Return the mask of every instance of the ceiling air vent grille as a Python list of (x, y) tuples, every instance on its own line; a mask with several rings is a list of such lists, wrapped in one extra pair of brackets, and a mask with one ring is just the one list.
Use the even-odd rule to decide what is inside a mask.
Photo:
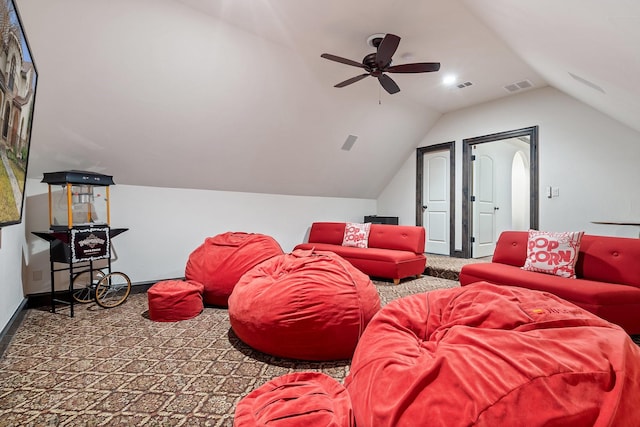
[(504, 89), (509, 92), (512, 93), (522, 90), (531, 88), (535, 85), (529, 80), (523, 80), (504, 86)]

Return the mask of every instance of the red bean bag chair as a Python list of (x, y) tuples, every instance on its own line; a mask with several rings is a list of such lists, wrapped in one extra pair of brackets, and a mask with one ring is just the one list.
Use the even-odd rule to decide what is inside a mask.
[(203, 244), (194, 250), (189, 256), (185, 271), (185, 279), (194, 280), (204, 285), (204, 303), (212, 305), (226, 307), (229, 295), (242, 275), (256, 265), (274, 256), (283, 254), (281, 247), (272, 237), (261, 234), (238, 232), (229, 232), (206, 238)]
[(469, 286), (414, 295), (393, 302), (384, 307), (372, 321), (359, 342), (345, 384), (350, 395), (358, 427), (447, 426), (637, 426), (640, 419), (640, 351), (623, 329), (549, 293), (479, 282)]
[(297, 250), (292, 253), (272, 258), (249, 271), (239, 281), (229, 299), (229, 315), (232, 329), (239, 338), (254, 349), (279, 357), (307, 360), (333, 360), (350, 358), (360, 337), (369, 321), (380, 308), (380, 300), (376, 289), (368, 276), (334, 253)]
[(149, 318), (154, 321), (165, 322), (172, 322), (189, 319), (198, 316), (204, 309), (202, 295), (204, 287), (202, 284), (193, 281), (171, 280), (157, 282), (147, 290), (148, 304), (148, 309)]
[(310, 372), (300, 372), (289, 374), (273, 379), (250, 393), (239, 402), (236, 408), (234, 422), (234, 427), (264, 426), (275, 427), (354, 427), (354, 422), (349, 397), (344, 387), (334, 379), (322, 373)]

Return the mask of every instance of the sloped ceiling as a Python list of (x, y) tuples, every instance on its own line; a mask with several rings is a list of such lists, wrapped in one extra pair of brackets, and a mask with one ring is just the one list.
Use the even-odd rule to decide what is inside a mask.
[(595, 108), (640, 132), (640, 37), (640, 3), (636, 0), (529, 0), (523, 1), (501, 0), (462, 0), (463, 4), (489, 27), (520, 57), (552, 86)]
[[(637, 84), (622, 77), (638, 74), (637, 52), (617, 46), (615, 53), (591, 31), (602, 11), (597, 0), (566, 2), (587, 5), (570, 28), (584, 32), (582, 50), (574, 49), (579, 36), (562, 30), (572, 12), (555, 13), (558, 7), (553, 1), (463, 0), (350, 1), (278, 0), (16, 0), (39, 75), (28, 177), (39, 179), (42, 173), (73, 168), (111, 174), (119, 184), (322, 196), (375, 198), (443, 113), (510, 95), (504, 86), (527, 79), (537, 88), (551, 84), (638, 129)], [(392, 75), (402, 92), (389, 96), (372, 77), (338, 90), (332, 85), (361, 73), (359, 69), (319, 58), (323, 51), (358, 61), (374, 50), (365, 43), (368, 36), (375, 33), (393, 33), (403, 37), (393, 63), (440, 61), (440, 73)], [(615, 66), (591, 67), (593, 62), (619, 55), (631, 56)], [(442, 85), (443, 75), (456, 74), (459, 82), (473, 83), (464, 89)], [(569, 76), (567, 72), (601, 85), (607, 93), (605, 103), (601, 93)], [(638, 32), (631, 25), (606, 27), (621, 38), (624, 31)], [(351, 151), (340, 150), (349, 134), (359, 137)], [(611, 1), (620, 11), (638, 8), (631, 1)], [(632, 65), (628, 71), (617, 68)]]

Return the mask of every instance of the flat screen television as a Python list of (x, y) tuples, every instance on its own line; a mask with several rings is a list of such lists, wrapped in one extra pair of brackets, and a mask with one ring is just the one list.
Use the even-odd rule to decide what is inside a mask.
[(32, 123), (36, 92), (37, 72), (18, 12), (12, 0), (0, 0), (0, 89), (0, 228), (8, 225), (21, 223), (23, 215), (25, 186), (29, 154)]

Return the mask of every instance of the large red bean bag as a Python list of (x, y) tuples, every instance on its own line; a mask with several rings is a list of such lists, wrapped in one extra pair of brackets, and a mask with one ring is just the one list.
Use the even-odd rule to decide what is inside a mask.
[(256, 265), (272, 257), (283, 253), (281, 247), (272, 237), (262, 234), (238, 232), (229, 232), (206, 238), (203, 244), (194, 250), (189, 256), (185, 271), (185, 279), (199, 282), (204, 285), (204, 292), (203, 297), (206, 304), (226, 307), (229, 295), (242, 275)]
[(254, 349), (280, 357), (315, 361), (326, 360), (346, 359), (351, 357), (358, 341), (369, 321), (380, 308), (380, 300), (376, 289), (368, 276), (362, 273), (345, 260), (331, 252), (318, 252), (298, 250), (291, 253), (272, 258), (247, 272), (236, 285), (229, 299), (229, 315), (232, 329), (239, 338)]
[(551, 294), (519, 288), (479, 282), (469, 286), (413, 295), (393, 302), (384, 307), (371, 322), (358, 344), (345, 384), (350, 395), (358, 427), (415, 426), (623, 426), (638, 425), (640, 418), (640, 350), (621, 328)]
[(284, 427), (354, 427), (354, 422), (350, 400), (345, 388), (334, 379), (324, 374), (315, 372), (299, 372), (289, 374), (273, 379), (250, 393), (239, 402), (236, 408), (234, 422), (234, 427), (253, 427), (257, 426)]
[(190, 281), (174, 280), (159, 281), (147, 290), (148, 304), (148, 314), (150, 319), (154, 321), (165, 322), (172, 322), (190, 319), (200, 314), (204, 308), (203, 304), (202, 293), (204, 288), (202, 284)]

